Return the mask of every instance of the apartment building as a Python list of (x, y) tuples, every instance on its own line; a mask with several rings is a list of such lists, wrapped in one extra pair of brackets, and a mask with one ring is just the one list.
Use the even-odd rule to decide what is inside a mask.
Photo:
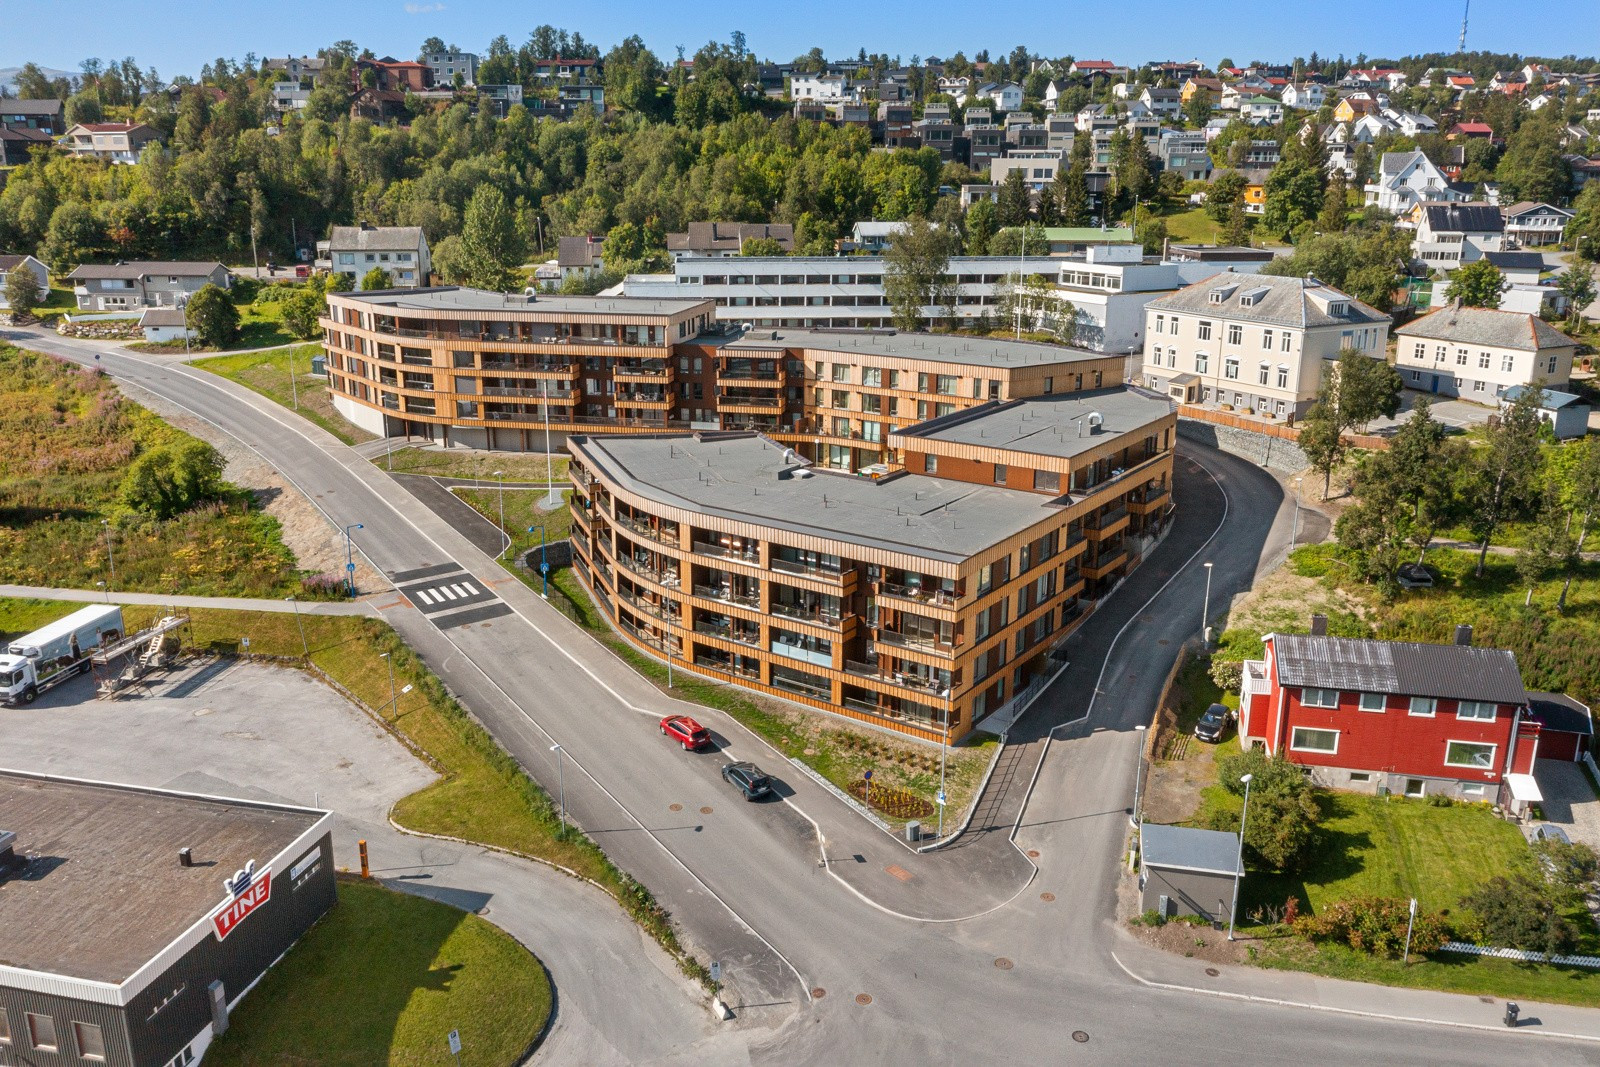
[(1496, 309), (1450, 306), (1433, 311), (1396, 329), (1396, 366), (1409, 388), (1491, 404), (1518, 385), (1563, 389), (1570, 381), (1577, 342), (1558, 331), (1536, 315)]
[(1175, 416), (1168, 401), (1121, 388), (980, 405), (897, 434), (907, 467), (869, 478), (820, 469), (777, 440), (749, 432), (568, 438), (573, 486), (573, 567), (601, 609), (627, 640), (685, 669), (925, 741), (957, 741), (1048, 672), (1051, 656), (1100, 596), (1147, 553), (1170, 513)]
[(153, 307), (173, 307), (209, 283), (229, 289), (232, 276), (224, 265), (214, 262), (141, 261), (128, 263), (82, 265), (66, 278), (73, 284), (78, 308), (84, 311), (111, 313), (136, 311)]
[(462, 87), (472, 87), (476, 84), (479, 56), (468, 52), (458, 52), (444, 51), (427, 53), (422, 58), (422, 63), (430, 69), (432, 84), (448, 87), (455, 85), (459, 76)]
[(1323, 380), (1324, 368), (1346, 349), (1356, 349), (1376, 359), (1384, 359), (1390, 318), (1339, 290), (1309, 278), (1240, 275), (1230, 270), (1150, 302), (1146, 308), (1146, 339), (1142, 374), (1145, 385), (1182, 403), (1221, 407), (1280, 418), (1296, 418), (1309, 408)]

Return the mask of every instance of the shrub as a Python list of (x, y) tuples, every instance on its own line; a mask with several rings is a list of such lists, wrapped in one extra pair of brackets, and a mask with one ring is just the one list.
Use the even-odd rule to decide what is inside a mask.
[(319, 335), (321, 330), (318, 320), (324, 311), (325, 297), (321, 292), (309, 289), (296, 289), (280, 300), (282, 308), (281, 319), (284, 326), (292, 335), (302, 340), (309, 340)]
[(190, 438), (174, 444), (157, 446), (140, 454), (129, 468), (120, 488), (121, 503), (132, 510), (159, 519), (167, 519), (189, 510), (200, 503), (226, 496), (227, 486), (222, 477), (224, 464), (221, 454), (209, 444)]
[(227, 292), (213, 284), (207, 284), (189, 299), (186, 310), (186, 322), (201, 345), (221, 349), (232, 343), (238, 337), (240, 325), (239, 314)]
[[(1261, 749), (1251, 749), (1220, 758), (1217, 762), (1219, 783), (1233, 795), (1242, 795), (1246, 789), (1240, 780), (1244, 774), (1251, 774), (1250, 805), (1245, 828), (1245, 842), (1257, 859), (1274, 870), (1289, 871), (1297, 869), (1307, 861), (1321, 816), (1314, 789), (1306, 775), (1281, 754), (1269, 757)], [(1230, 815), (1229, 825), (1217, 828), (1238, 830)]]
[[(1339, 942), (1359, 951), (1391, 958), (1399, 957), (1404, 950), (1410, 917), (1408, 900), (1394, 897), (1359, 897), (1333, 902), (1318, 915), (1301, 917), (1293, 921), (1294, 932), (1313, 942)], [(1452, 929), (1444, 914), (1419, 911), (1412, 927), (1411, 947), (1414, 952), (1427, 953), (1436, 951), (1451, 939)]]
[(1213, 658), (1209, 672), (1211, 680), (1221, 689), (1225, 692), (1234, 692), (1240, 690), (1242, 683), (1243, 662), (1235, 660), (1221, 660)]
[(16, 268), (11, 270), (6, 274), (4, 294), (13, 315), (19, 318), (27, 318), (37, 307), (44, 296), (32, 270), (20, 264)]
[(1596, 879), (1600, 861), (1594, 849), (1587, 844), (1544, 839), (1534, 844), (1534, 851), (1551, 882), (1561, 889), (1580, 892)]
[(1167, 919), (1159, 910), (1151, 908), (1130, 921), (1135, 925), (1140, 925), (1152, 927), (1159, 927), (1165, 925)]
[(1496, 876), (1462, 899), (1462, 904), (1473, 912), (1485, 940), (1497, 947), (1508, 947), (1550, 954), (1562, 953), (1572, 948), (1576, 932), (1561, 913), (1558, 889), (1524, 872), (1519, 872), (1510, 877)]

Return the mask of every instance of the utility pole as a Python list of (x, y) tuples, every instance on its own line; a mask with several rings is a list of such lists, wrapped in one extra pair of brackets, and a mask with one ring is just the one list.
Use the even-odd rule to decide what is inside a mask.
[(504, 509), (504, 472), (498, 470), (493, 473), (498, 481), (498, 495), (499, 529), (506, 542), (506, 546), (501, 551), (499, 555), (503, 557), (505, 552), (510, 546), (511, 541), (506, 528)]
[(302, 638), (303, 652), (304, 658), (309, 662), (309, 647), (302, 621), (298, 608), (297, 598), (293, 595), (284, 598), (292, 604), (299, 633)]
[(562, 832), (564, 837), (567, 829), (567, 816), (564, 795), (564, 748), (558, 743), (551, 746), (551, 751), (556, 752), (558, 757), (558, 786)]

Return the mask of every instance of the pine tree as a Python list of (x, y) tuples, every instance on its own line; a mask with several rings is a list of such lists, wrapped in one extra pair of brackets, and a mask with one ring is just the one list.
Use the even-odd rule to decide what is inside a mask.
[(1013, 168), (1008, 173), (999, 190), (997, 205), (997, 221), (1001, 227), (1021, 226), (1027, 222), (1030, 211), (1030, 195), (1025, 183), (1024, 176), (1020, 168)]
[(1348, 210), (1346, 177), (1343, 168), (1338, 168), (1332, 178), (1325, 194), (1323, 206), (1316, 223), (1317, 230), (1324, 234), (1342, 232), (1346, 229)]

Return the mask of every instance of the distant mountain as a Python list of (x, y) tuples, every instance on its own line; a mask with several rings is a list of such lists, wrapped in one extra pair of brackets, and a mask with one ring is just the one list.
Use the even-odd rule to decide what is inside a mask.
[[(21, 68), (16, 66), (0, 67), (0, 85), (6, 88), (11, 93), (15, 93), (15, 79)], [(52, 80), (61, 77), (71, 79), (77, 77), (78, 72), (49, 68), (40, 68), (45, 75)]]

